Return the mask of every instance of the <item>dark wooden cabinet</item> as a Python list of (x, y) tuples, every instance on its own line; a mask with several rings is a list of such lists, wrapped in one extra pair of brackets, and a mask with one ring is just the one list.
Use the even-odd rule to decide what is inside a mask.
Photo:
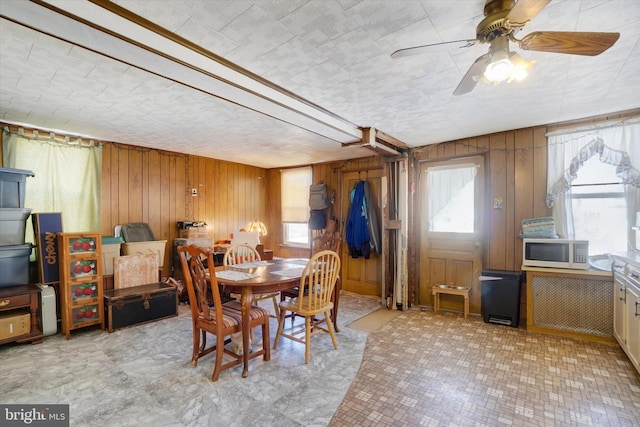
[(4, 344), (10, 342), (26, 342), (37, 343), (41, 342), (43, 338), (43, 334), (38, 321), (39, 295), (40, 290), (36, 285), (31, 284), (27, 285), (22, 285), (0, 288), (0, 315), (6, 323), (15, 316), (18, 317), (22, 315), (29, 316), (29, 323), (30, 327), (22, 334), (4, 338), (0, 338), (0, 344)]

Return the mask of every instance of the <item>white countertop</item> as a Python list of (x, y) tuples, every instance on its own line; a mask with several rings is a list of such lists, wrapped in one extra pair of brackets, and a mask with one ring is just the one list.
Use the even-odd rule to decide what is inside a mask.
[(615, 252), (607, 254), (611, 257), (616, 258), (633, 265), (635, 267), (640, 269), (640, 252), (636, 251), (628, 251), (626, 252)]

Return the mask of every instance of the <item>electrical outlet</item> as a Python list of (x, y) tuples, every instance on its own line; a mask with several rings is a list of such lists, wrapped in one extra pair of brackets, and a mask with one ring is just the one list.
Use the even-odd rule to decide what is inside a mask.
[(192, 188), (191, 192), (192, 196), (197, 196), (198, 192), (196, 188)]
[(501, 197), (497, 197), (493, 199), (493, 208), (496, 209), (502, 209), (503, 207), (503, 201)]

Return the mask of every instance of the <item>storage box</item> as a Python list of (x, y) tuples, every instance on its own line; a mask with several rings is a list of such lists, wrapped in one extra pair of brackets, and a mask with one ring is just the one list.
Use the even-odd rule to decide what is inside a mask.
[(29, 259), (32, 249), (32, 244), (25, 244), (21, 245), (16, 245), (0, 246), (0, 278), (0, 288), (9, 286), (29, 284)]
[(26, 180), (27, 176), (34, 176), (34, 172), (26, 170), (7, 168), (0, 168), (0, 208), (24, 208), (25, 190)]
[(38, 282), (44, 284), (58, 283), (60, 279), (59, 274), (60, 267), (58, 241), (57, 233), (63, 232), (62, 221), (62, 215), (60, 212), (52, 213), (42, 213), (34, 212), (31, 215), (35, 236), (38, 277)]
[(5, 339), (28, 334), (30, 333), (30, 314), (25, 312), (14, 313), (0, 314), (0, 341)]
[(179, 238), (190, 239), (203, 238), (207, 238), (207, 231), (206, 227), (200, 227), (196, 228), (179, 229)]
[(150, 227), (147, 223), (130, 223), (122, 226), (121, 231), (125, 242), (137, 242), (156, 241), (155, 237)]
[(113, 260), (115, 257), (120, 256), (121, 250), (121, 245), (123, 242), (123, 238), (116, 236), (102, 236), (102, 248), (103, 270), (103, 275), (113, 275)]
[(21, 245), (25, 243), (25, 233), (26, 221), (31, 213), (31, 209), (27, 208), (0, 208), (0, 246), (9, 245)]
[(155, 241), (131, 242), (126, 242), (122, 244), (122, 255), (141, 255), (153, 253), (158, 255), (158, 264), (159, 268), (163, 268), (166, 244), (167, 240), (159, 240)]
[(163, 283), (153, 283), (132, 287), (105, 291), (104, 301), (106, 326), (109, 332), (119, 329), (155, 321), (165, 318), (174, 317), (178, 315), (178, 305), (177, 288), (171, 284)]

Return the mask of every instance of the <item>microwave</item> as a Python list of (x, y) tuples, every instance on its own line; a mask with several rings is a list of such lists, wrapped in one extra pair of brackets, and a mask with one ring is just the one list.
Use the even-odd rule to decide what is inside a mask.
[(525, 238), (523, 241), (523, 266), (563, 268), (568, 269), (579, 269), (584, 270), (589, 269), (589, 254), (588, 241), (584, 240), (555, 239), (543, 238), (539, 239), (533, 238)]

